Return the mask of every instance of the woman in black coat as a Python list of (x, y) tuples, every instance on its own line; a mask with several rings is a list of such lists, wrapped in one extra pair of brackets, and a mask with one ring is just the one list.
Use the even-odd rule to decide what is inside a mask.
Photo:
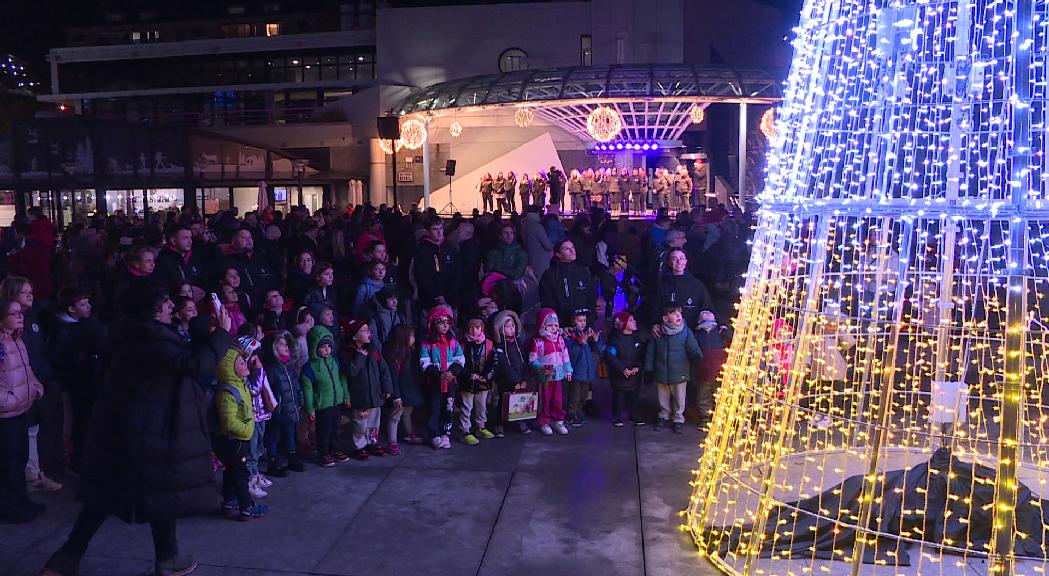
[(88, 434), (80, 498), (84, 502), (67, 542), (49, 559), (42, 573), (48, 576), (75, 575), (89, 543), (107, 516), (112, 514), (128, 522), (151, 523), (158, 575), (188, 574), (197, 564), (191, 557), (179, 555), (176, 537), (176, 519), (217, 510), (218, 498), (210, 457), (211, 448), (207, 424), (207, 402), (199, 375), (210, 372), (231, 346), (230, 319), (223, 309), (219, 317), (219, 327), (200, 341), (200, 347), (190, 348), (172, 327), (173, 304), (164, 290), (151, 290), (136, 296), (128, 309), (134, 312), (119, 332), (122, 341), (117, 344), (101, 397), (97, 400)]
[(539, 285), (540, 305), (545, 308), (550, 308), (556, 311), (562, 326), (570, 326), (575, 312), (586, 312), (592, 319), (596, 308), (597, 289), (590, 270), (577, 262), (575, 246), (571, 240), (563, 240), (556, 244), (550, 268), (544, 272)]

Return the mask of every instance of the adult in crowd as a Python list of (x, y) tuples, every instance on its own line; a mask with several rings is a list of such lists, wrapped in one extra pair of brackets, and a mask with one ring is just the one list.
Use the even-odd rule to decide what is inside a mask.
[(418, 324), (425, 328), (427, 315), (430, 309), (437, 305), (457, 303), (456, 296), (460, 287), (461, 275), (457, 254), (445, 244), (445, 233), (443, 221), (435, 215), (430, 215), (423, 221), (424, 236), (418, 243), (412, 268), (413, 284), (417, 293), (418, 309)]
[(704, 310), (714, 311), (714, 305), (706, 286), (687, 270), (688, 260), (684, 250), (680, 247), (669, 249), (665, 257), (665, 273), (660, 276), (656, 286), (655, 298), (650, 301), (648, 320), (654, 325), (658, 325), (661, 310), (669, 306), (681, 306), (685, 326), (689, 329), (695, 329), (699, 322), (700, 312)]
[(229, 316), (220, 308), (215, 329), (193, 349), (172, 329), (173, 304), (166, 291), (155, 289), (135, 294), (134, 301), (128, 303), (128, 316), (118, 333), (120, 337), (102, 395), (96, 405), (86, 445), (86, 457), (80, 496), (83, 504), (68, 539), (44, 566), (43, 576), (74, 576), (88, 545), (109, 514), (131, 523), (150, 523), (155, 553), (155, 575), (164, 576), (188, 574), (197, 565), (191, 556), (179, 554), (176, 528), (177, 518), (214, 512), (218, 507), (206, 413), (207, 402), (200, 380), (202, 373), (211, 372), (231, 346)]
[(554, 166), (551, 166), (547, 175), (550, 194), (550, 204), (556, 207), (560, 210), (563, 205), (565, 178), (563, 172)]
[(535, 278), (540, 279), (549, 266), (553, 248), (553, 243), (550, 239), (540, 217), (541, 207), (533, 206), (526, 210), (522, 228), (522, 236), (528, 256), (528, 263), (531, 267)]
[(255, 243), (250, 229), (242, 228), (233, 234), (230, 251), (225, 260), (224, 266), (236, 268), (241, 280), (241, 290), (248, 294), (252, 303), (261, 302), (264, 292), (269, 289), (279, 287), (280, 278), (275, 267), (269, 262), (264, 254), (255, 250)]
[(510, 222), (502, 222), (499, 227), (498, 243), (487, 252), (484, 268), (486, 273), (498, 272), (502, 274), (512, 281), (517, 282), (523, 278), (528, 264), (528, 257), (524, 250), (516, 240), (516, 233), (514, 225)]
[(52, 260), (55, 243), (55, 235), (53, 223), (44, 216), (42, 209), (38, 205), (28, 208), (26, 220), (15, 223), (17, 246), (7, 256), (8, 274), (28, 278), (34, 285), (37, 298), (46, 301), (52, 297), (54, 290), (52, 275)]
[(301, 250), (295, 256), (294, 261), (290, 263), (286, 284), (286, 294), (290, 300), (301, 305), (305, 300), (307, 294), (315, 288), (314, 275), (314, 269), (316, 262), (314, 253), (308, 250)]
[(164, 245), (156, 256), (155, 261), (156, 268), (155, 272), (161, 285), (174, 294), (178, 292), (182, 284), (188, 283), (193, 287), (194, 299), (199, 301), (204, 295), (204, 290), (209, 284), (207, 271), (200, 257), (193, 253), (193, 237), (189, 226), (182, 224), (174, 224), (169, 226), (165, 234), (166, 240)]
[(563, 240), (556, 245), (550, 267), (543, 275), (540, 281), (540, 307), (555, 309), (562, 326), (570, 326), (576, 313), (585, 312), (592, 317), (595, 312), (597, 294), (596, 285), (589, 269), (576, 262), (577, 256), (575, 247), (571, 240)]

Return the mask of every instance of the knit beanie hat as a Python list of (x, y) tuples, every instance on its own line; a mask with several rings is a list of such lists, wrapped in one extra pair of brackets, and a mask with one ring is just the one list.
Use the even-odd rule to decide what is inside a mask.
[(452, 308), (446, 305), (439, 305), (432, 308), (429, 313), (427, 320), (427, 327), (432, 330), (435, 324), (442, 319), (447, 319), (450, 323), (454, 318), (454, 314)]
[(624, 310), (614, 316), (614, 325), (616, 329), (622, 330), (629, 322), (633, 317), (632, 313)]
[(261, 345), (259, 341), (248, 336), (242, 336), (235, 339), (234, 347), (239, 353), (246, 357), (249, 357), (257, 353), (261, 347)]
[(540, 329), (550, 324), (559, 324), (557, 313), (552, 309), (544, 308), (539, 310), (538, 319), (539, 321), (538, 326)]
[(363, 327), (369, 324), (365, 321), (360, 319), (351, 319), (346, 322), (344, 329), (344, 333), (347, 339), (352, 341), (352, 340)]

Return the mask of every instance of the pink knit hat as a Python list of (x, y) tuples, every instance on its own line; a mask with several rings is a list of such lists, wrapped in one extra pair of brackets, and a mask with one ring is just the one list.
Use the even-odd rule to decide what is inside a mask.
[(538, 318), (538, 327), (541, 328), (549, 324), (559, 324), (557, 313), (553, 309), (545, 308), (539, 309)]

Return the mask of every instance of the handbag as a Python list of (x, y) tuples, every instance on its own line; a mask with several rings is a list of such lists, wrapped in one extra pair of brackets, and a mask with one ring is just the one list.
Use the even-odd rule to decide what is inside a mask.
[(539, 401), (539, 394), (535, 391), (523, 391), (503, 394), (503, 404), (502, 408), (505, 422), (518, 422), (537, 418)]

